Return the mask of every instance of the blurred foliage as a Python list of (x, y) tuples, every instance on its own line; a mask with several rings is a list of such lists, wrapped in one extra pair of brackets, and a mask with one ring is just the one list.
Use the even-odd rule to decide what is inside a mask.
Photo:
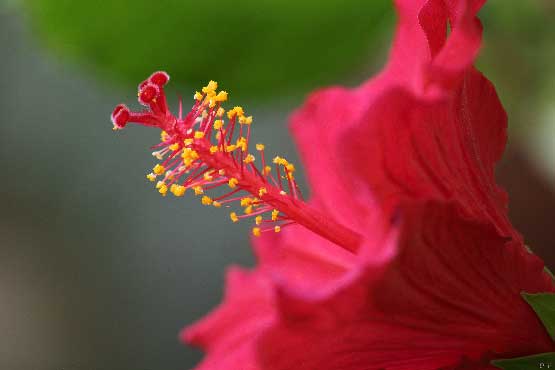
[(484, 24), (485, 40), (481, 56), (478, 65), (495, 84), (502, 100), (509, 114), (511, 129), (524, 130), (537, 122), (546, 105), (551, 105), (555, 96), (555, 30), (555, 2), (551, 0), (490, 0), (483, 9), (481, 17)]
[(68, 56), (102, 74), (103, 78), (135, 85), (156, 69), (164, 69), (180, 82), (189, 86), (200, 86), (210, 79), (215, 79), (236, 95), (263, 97), (306, 92), (316, 86), (337, 82), (341, 77), (364, 66), (374, 46), (379, 42), (393, 20), (393, 10), (389, 0), (271, 0), (267, 1), (251, 0), (230, 1), (150, 0), (81, 1), (69, 0), (21, 0), (35, 30), (48, 46), (61, 55)]

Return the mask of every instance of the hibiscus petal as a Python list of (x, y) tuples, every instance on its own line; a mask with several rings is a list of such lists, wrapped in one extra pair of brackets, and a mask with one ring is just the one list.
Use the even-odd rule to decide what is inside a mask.
[(223, 370), (234, 369), (255, 370), (259, 369), (255, 356), (253, 344), (259, 335), (273, 320), (274, 312), (271, 285), (266, 276), (258, 271), (247, 271), (233, 266), (227, 273), (226, 292), (224, 299), (220, 306), (203, 319), (193, 325), (186, 328), (180, 334), (182, 341), (201, 348), (207, 353), (196, 369), (201, 370)]
[(544, 328), (531, 309), (520, 297), (520, 291), (537, 292), (554, 290), (553, 283), (543, 272), (543, 263), (535, 256), (527, 252), (517, 244), (499, 236), (493, 227), (483, 223), (462, 219), (455, 206), (427, 202), (414, 204), (403, 208), (404, 223), (399, 243), (400, 253), (380, 278), (369, 284), (366, 273), (375, 276), (375, 266), (367, 266), (366, 271), (333, 295), (316, 300), (304, 297), (285, 288), (280, 289), (279, 302), (281, 324), (266, 331), (259, 344), (260, 359), (264, 369), (276, 370), (309, 369), (356, 369), (421, 370), (466, 368), (471, 369), (488, 368), (489, 358), (518, 356), (553, 350), (554, 346)]

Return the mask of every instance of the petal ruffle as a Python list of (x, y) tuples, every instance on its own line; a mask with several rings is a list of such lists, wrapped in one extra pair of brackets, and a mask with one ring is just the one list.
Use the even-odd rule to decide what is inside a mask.
[(275, 313), (273, 298), (273, 289), (271, 283), (265, 274), (255, 271), (246, 271), (236, 267), (231, 267), (227, 273), (225, 298), (221, 305), (203, 319), (193, 325), (186, 328), (181, 332), (180, 336), (183, 342), (202, 348), (207, 353), (197, 370), (224, 370), (233, 369), (256, 370), (260, 369), (257, 363), (254, 348), (254, 344), (260, 334), (273, 322)]

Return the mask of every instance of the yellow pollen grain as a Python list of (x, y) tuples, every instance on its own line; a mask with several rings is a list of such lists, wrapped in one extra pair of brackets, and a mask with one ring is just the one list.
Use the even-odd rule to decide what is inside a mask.
[(256, 150), (261, 151), (263, 151), (265, 148), (264, 144), (258, 143), (256, 145)]
[(194, 140), (191, 138), (187, 138), (189, 139), (185, 139), (184, 142), (185, 145), (188, 146), (192, 144), (193, 144)]
[(281, 227), (279, 226), (275, 226), (274, 228), (274, 232), (277, 233), (279, 233), (281, 231)]
[(248, 154), (244, 160), (244, 162), (248, 164), (249, 163), (251, 163), (255, 161), (255, 157), (251, 154)]
[(160, 136), (162, 142), (164, 142), (168, 140), (169, 138), (169, 136), (167, 132), (165, 131), (161, 131)]
[(221, 107), (219, 108), (218, 109), (216, 115), (218, 117), (222, 117), (224, 115), (225, 111), (225, 109)]
[(210, 149), (209, 148), (211, 154), (214, 154), (218, 152), (218, 147), (216, 146), (211, 146)]
[(270, 174), (272, 169), (271, 168), (270, 166), (265, 166), (264, 169), (264, 175), (266, 175)]
[(221, 207), (221, 203), (217, 201), (213, 201), (212, 205), (217, 208), (220, 208)]
[(201, 200), (201, 203), (204, 205), (210, 205), (214, 202), (213, 201), (210, 197), (206, 196), (203, 196)]
[(254, 227), (252, 230), (252, 234), (257, 237), (259, 237), (261, 235), (261, 231), (259, 227)]
[(261, 197), (266, 194), (267, 194), (267, 189), (263, 187), (259, 189), (258, 193), (259, 197)]
[(222, 128), (223, 126), (223, 121), (221, 120), (215, 120), (213, 125), (214, 129), (218, 130)]
[(234, 144), (230, 145), (229, 145), (225, 147), (226, 152), (231, 152), (235, 150), (237, 148), (236, 145), (232, 145)]
[(257, 216), (255, 219), (255, 221), (256, 225), (260, 225), (261, 224), (263, 219), (262, 216)]
[(213, 180), (213, 175), (212, 177), (211, 173), (208, 172), (204, 174), (203, 177), (204, 180), (209, 181)]
[(220, 169), (219, 171), (218, 169), (218, 174), (222, 176), (225, 175), (225, 170), (224, 169)]
[[(240, 122), (241, 124), (250, 125), (252, 124), (253, 120), (252, 116), (247, 116), (249, 117), (242, 117), (240, 118)], [(242, 118), (242, 123), (241, 121)]]
[(167, 185), (163, 184), (158, 190), (159, 192), (162, 196), (166, 196), (168, 189)]
[(202, 187), (202, 186), (198, 185), (200, 186), (197, 186), (193, 187), (193, 189), (195, 193), (195, 195), (200, 195), (204, 193), (204, 191)]
[(179, 148), (179, 143), (175, 143), (171, 145), (170, 144), (169, 149), (173, 151), (177, 151)]
[(154, 173), (150, 173), (146, 175), (146, 177), (149, 181), (154, 182), (156, 178), (156, 175)]
[(203, 87), (202, 90), (203, 93), (208, 94), (212, 93), (213, 94), (218, 87), (218, 85), (216, 81), (211, 80), (207, 85), (208, 86)]
[(194, 134), (194, 138), (197, 139), (202, 139), (204, 136), (204, 132), (200, 131), (196, 131)]
[(237, 185), (239, 181), (235, 178), (230, 178), (228, 182), (229, 187), (231, 188), (235, 188)]
[(239, 219), (236, 213), (235, 212), (231, 212), (230, 214), (230, 218), (234, 223), (239, 221)]
[(156, 175), (160, 175), (164, 174), (165, 170), (164, 166), (158, 164), (154, 166), (153, 171)]
[(165, 182), (163, 181), (158, 181), (156, 185), (156, 189), (158, 189), (162, 187), (163, 186), (165, 186)]
[(251, 198), (247, 197), (240, 199), (240, 205), (243, 207), (247, 207), (245, 206), (251, 205), (253, 200)]
[(225, 91), (221, 91), (216, 95), (215, 100), (218, 102), (224, 102), (226, 101), (228, 97), (228, 93)]
[(186, 187), (181, 185), (173, 184), (172, 184), (170, 188), (170, 191), (173, 195), (177, 197), (181, 197), (185, 194), (186, 190)]
[(290, 163), (286, 165), (287, 170), (292, 173), (293, 172), (295, 171), (295, 166), (292, 164)]
[(276, 221), (278, 217), (279, 213), (280, 212), (276, 209), (275, 208), (272, 212), (271, 219), (272, 217), (272, 221)]
[(247, 214), (251, 214), (253, 211), (253, 207), (254, 206), (250, 205), (248, 206), (244, 209), (244, 213)]
[(203, 99), (203, 95), (199, 92), (197, 92), (199, 91), (195, 92), (194, 97), (195, 100), (200, 101)]

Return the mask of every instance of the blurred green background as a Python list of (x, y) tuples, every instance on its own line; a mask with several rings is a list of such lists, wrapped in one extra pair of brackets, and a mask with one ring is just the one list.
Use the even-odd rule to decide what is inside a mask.
[[(204, 314), (219, 302), (225, 268), (230, 263), (253, 264), (246, 225), (232, 225), (221, 211), (204, 207), (187, 197), (182, 200), (161, 198), (143, 176), (154, 163), (147, 147), (158, 140), (158, 132), (134, 128), (113, 134), (108, 116), (119, 101), (135, 106), (136, 85), (156, 69), (166, 69), (172, 76), (170, 99), (180, 93), (186, 97), (212, 78), (231, 93), (231, 104), (242, 104), (257, 120), (254, 136), (271, 150), (296, 160), (295, 150), (285, 126), (289, 112), (301, 104), (304, 94), (332, 82), (353, 85), (379, 70), (386, 57), (394, 20), (390, 1), (336, 0), (210, 1), (133, 1), (5, 0), (0, 6), (0, 166), (2, 173), (0, 204), (0, 369), (104, 370), (118, 369), (185, 369), (194, 366), (201, 353), (181, 345), (176, 339), (179, 329)], [(510, 115), (510, 146), (496, 174), (511, 196), (511, 217), (531, 247), (555, 268), (555, 102), (555, 6), (552, 0), (491, 0), (482, 11), (485, 33), (484, 49), (477, 65), (493, 80)]]

